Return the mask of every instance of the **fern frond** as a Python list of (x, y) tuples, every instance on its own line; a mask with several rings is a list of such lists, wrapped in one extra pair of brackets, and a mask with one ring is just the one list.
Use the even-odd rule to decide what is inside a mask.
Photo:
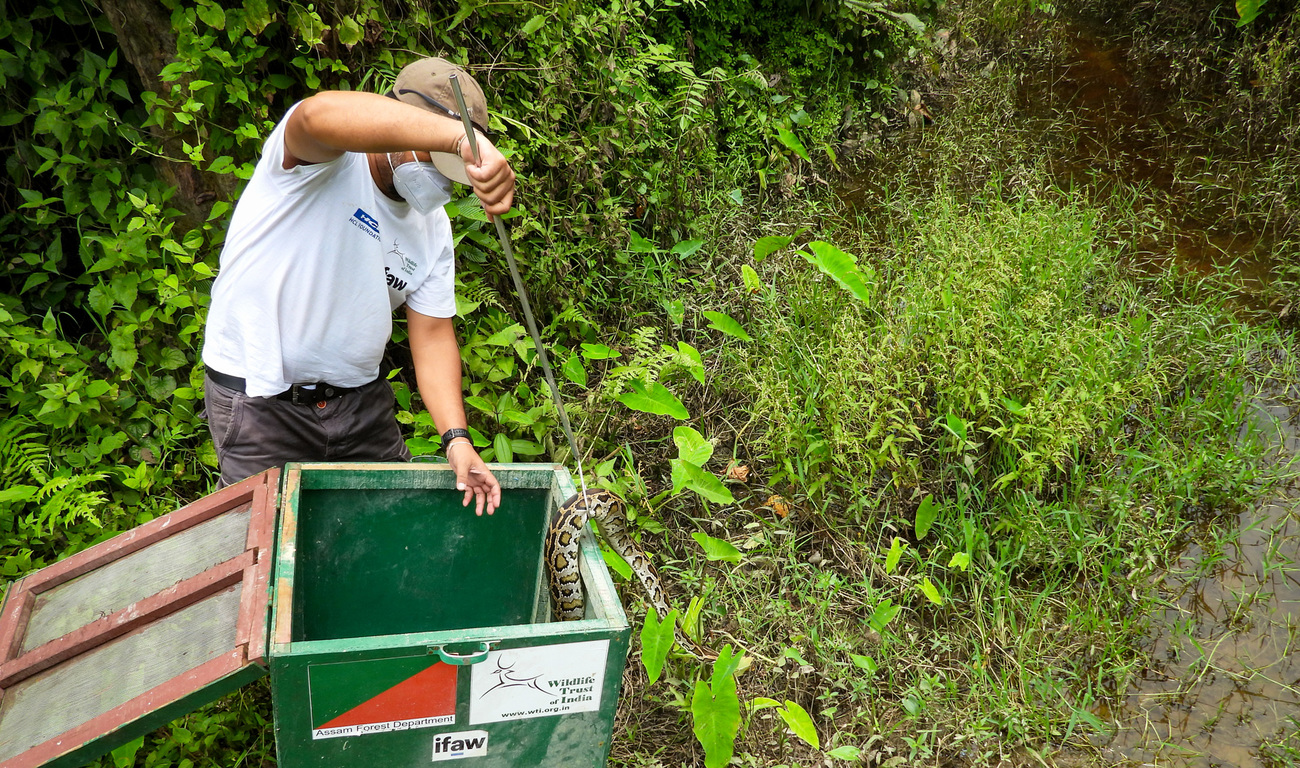
[(37, 432), (24, 432), (33, 426), (29, 420), (17, 418), (9, 418), (0, 423), (0, 480), (6, 485), (13, 485), (25, 481), (48, 482), (48, 476), (45, 468), (48, 464), (49, 454), (42, 435)]
[(52, 532), (57, 529), (70, 527), (80, 521), (88, 522), (98, 528), (103, 528), (103, 524), (96, 511), (107, 501), (103, 491), (86, 489), (91, 485), (105, 479), (106, 475), (102, 473), (94, 473), (74, 475), (61, 472), (48, 480), (37, 492), (36, 500), (41, 506), (27, 517), (27, 522), (37, 529)]
[(475, 279), (467, 283), (461, 283), (457, 285), (457, 291), (462, 298), (470, 301), (503, 309), (505, 308), (500, 296), (496, 291), (479, 279)]

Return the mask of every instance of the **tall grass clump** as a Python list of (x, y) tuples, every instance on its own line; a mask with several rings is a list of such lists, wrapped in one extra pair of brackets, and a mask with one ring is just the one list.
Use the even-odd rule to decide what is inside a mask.
[(795, 533), (751, 554), (783, 564), (773, 573), (735, 574), (696, 585), (738, 616), (755, 654), (779, 658), (790, 648), (822, 676), (820, 688), (794, 676), (753, 683), (777, 700), (783, 683), (844, 737), (878, 735), (912, 760), (962, 756), (961, 765), (995, 764), (1023, 746), (1052, 751), (1108, 731), (1098, 705), (1121, 697), (1140, 662), (1161, 595), (1152, 582), (1201, 525), (1232, 518), (1266, 483), (1265, 442), (1250, 426), (1248, 390), (1286, 365), (1273, 330), (1239, 323), (1225, 305), (1171, 277), (1136, 281), (1096, 232), (1094, 209), (994, 187), (962, 203), (948, 195), (887, 201), (892, 209), (912, 211), (875, 235), (857, 231), (821, 232), (856, 251), (871, 285), (871, 301), (860, 301), (808, 266), (797, 251), (772, 255), (756, 266), (766, 287), (749, 307), (748, 327), (756, 343), (725, 352), (718, 378), (731, 377), (761, 424), (749, 447), (766, 468), (769, 489), (793, 500), (803, 519), (774, 525)]
[[(826, 288), (824, 281), (799, 269), (761, 306), (763, 330), (774, 353), (750, 361), (752, 395), (759, 410), (774, 414), (763, 445), (781, 465), (821, 451), (829, 468), (848, 480), (847, 497), (888, 489), (898, 491), (931, 485), (946, 455), (956, 454), (968, 475), (987, 481), (992, 489), (1041, 491), (1047, 481), (1061, 481), (1081, 455), (1096, 444), (1100, 428), (1131, 404), (1155, 400), (1168, 388), (1180, 365), (1152, 348), (1152, 330), (1162, 322), (1128, 297), (1105, 298), (1103, 257), (1093, 242), (1091, 215), (1085, 210), (1022, 200), (971, 207), (942, 196), (920, 208), (894, 232), (890, 255), (881, 263), (874, 300), (868, 305)], [(789, 258), (768, 267), (776, 272), (799, 266)]]

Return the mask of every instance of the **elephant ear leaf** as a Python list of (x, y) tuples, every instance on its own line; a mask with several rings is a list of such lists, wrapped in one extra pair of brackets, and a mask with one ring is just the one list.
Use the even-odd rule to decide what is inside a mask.
[(667, 415), (680, 420), (689, 419), (689, 412), (677, 397), (668, 389), (657, 382), (647, 385), (634, 379), (630, 384), (632, 392), (625, 393), (616, 398), (619, 402), (632, 409), (656, 415)]
[(854, 256), (845, 252), (826, 242), (815, 241), (808, 244), (811, 254), (803, 253), (804, 257), (822, 272), (832, 278), (843, 288), (863, 302), (869, 302), (871, 298), (871, 290), (869, 284), (874, 282), (874, 271), (860, 269)]

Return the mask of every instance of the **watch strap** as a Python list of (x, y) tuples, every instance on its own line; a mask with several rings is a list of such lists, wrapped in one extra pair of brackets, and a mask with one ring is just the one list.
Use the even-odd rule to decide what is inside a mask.
[(462, 438), (472, 440), (471, 436), (468, 430), (463, 428), (451, 428), (441, 435), (441, 441), (444, 451), (450, 444), (453, 439)]

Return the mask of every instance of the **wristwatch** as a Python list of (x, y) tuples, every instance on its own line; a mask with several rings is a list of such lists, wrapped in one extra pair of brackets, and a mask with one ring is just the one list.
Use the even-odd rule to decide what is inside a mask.
[(472, 440), (469, 431), (463, 428), (451, 428), (441, 435), (441, 441), (444, 452), (454, 438), (463, 438)]

